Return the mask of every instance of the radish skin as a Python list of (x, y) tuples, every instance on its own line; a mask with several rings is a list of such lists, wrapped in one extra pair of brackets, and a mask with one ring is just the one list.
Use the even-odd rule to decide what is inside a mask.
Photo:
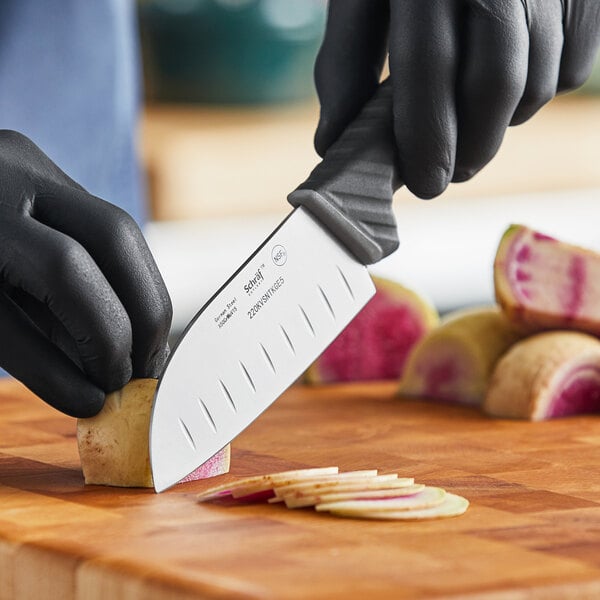
[(600, 411), (600, 340), (587, 334), (571, 331), (551, 331), (534, 335), (516, 344), (499, 362), (493, 374), (483, 408), (489, 416), (539, 421), (547, 419)]
[[(86, 484), (92, 484), (123, 487), (153, 487), (153, 483), (149, 455), (149, 432), (152, 403), (157, 383), (157, 379), (137, 379), (131, 381), (121, 390), (109, 394), (100, 413), (94, 417), (77, 420), (77, 440), (83, 474)], [(181, 481), (192, 481), (227, 473), (230, 467), (230, 446), (226, 447)]]

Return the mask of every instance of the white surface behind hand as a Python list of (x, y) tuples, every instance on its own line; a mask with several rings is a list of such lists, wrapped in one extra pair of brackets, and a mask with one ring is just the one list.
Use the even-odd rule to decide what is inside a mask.
[[(568, 242), (600, 250), (600, 189), (459, 201), (441, 198), (430, 201), (402, 199), (395, 207), (401, 244), (398, 252), (370, 268), (372, 273), (394, 279), (412, 287), (433, 301), (441, 312), (470, 305), (493, 303), (493, 259), (502, 233), (512, 223), (523, 224)], [(173, 300), (174, 310), (173, 331), (181, 331), (190, 319), (281, 221), (283, 215), (271, 214), (262, 216), (244, 216), (181, 222), (155, 222), (147, 226), (146, 235)]]

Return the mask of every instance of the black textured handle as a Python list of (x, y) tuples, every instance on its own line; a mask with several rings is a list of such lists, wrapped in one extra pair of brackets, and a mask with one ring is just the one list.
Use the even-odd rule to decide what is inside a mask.
[(396, 222), (392, 209), (393, 192), (402, 185), (396, 173), (395, 146), (393, 134), (392, 91), (389, 81), (385, 81), (355, 119), (327, 152), (322, 162), (317, 165), (306, 181), (288, 196), (288, 201), (294, 206), (303, 206), (331, 231), (363, 264), (375, 263), (396, 250), (399, 244)]

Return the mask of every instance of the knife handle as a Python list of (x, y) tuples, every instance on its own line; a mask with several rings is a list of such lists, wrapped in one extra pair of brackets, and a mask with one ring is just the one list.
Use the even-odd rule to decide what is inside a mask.
[(396, 250), (399, 244), (397, 227), (392, 208), (392, 195), (401, 185), (396, 168), (396, 150), (393, 132), (392, 93), (389, 79), (383, 82), (355, 119), (327, 151), (323, 159), (314, 169), (306, 180), (288, 196), (288, 200), (294, 207), (303, 206), (349, 249), (351, 253), (363, 264), (375, 263)]

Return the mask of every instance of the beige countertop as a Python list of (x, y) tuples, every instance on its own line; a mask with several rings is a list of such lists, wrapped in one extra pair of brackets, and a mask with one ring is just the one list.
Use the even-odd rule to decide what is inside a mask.
[[(156, 220), (191, 219), (287, 212), (286, 196), (309, 172), (319, 158), (311, 146), (319, 107), (314, 103), (281, 107), (253, 108), (234, 108), (164, 105), (147, 106), (142, 123), (142, 149), (150, 181), (153, 215)], [(487, 167), (470, 182), (451, 186), (442, 198), (469, 200), (497, 196), (600, 187), (600, 96), (569, 95), (555, 99), (526, 124), (509, 130), (499, 154)], [(396, 194), (397, 203), (410, 198), (410, 194), (404, 188)]]

